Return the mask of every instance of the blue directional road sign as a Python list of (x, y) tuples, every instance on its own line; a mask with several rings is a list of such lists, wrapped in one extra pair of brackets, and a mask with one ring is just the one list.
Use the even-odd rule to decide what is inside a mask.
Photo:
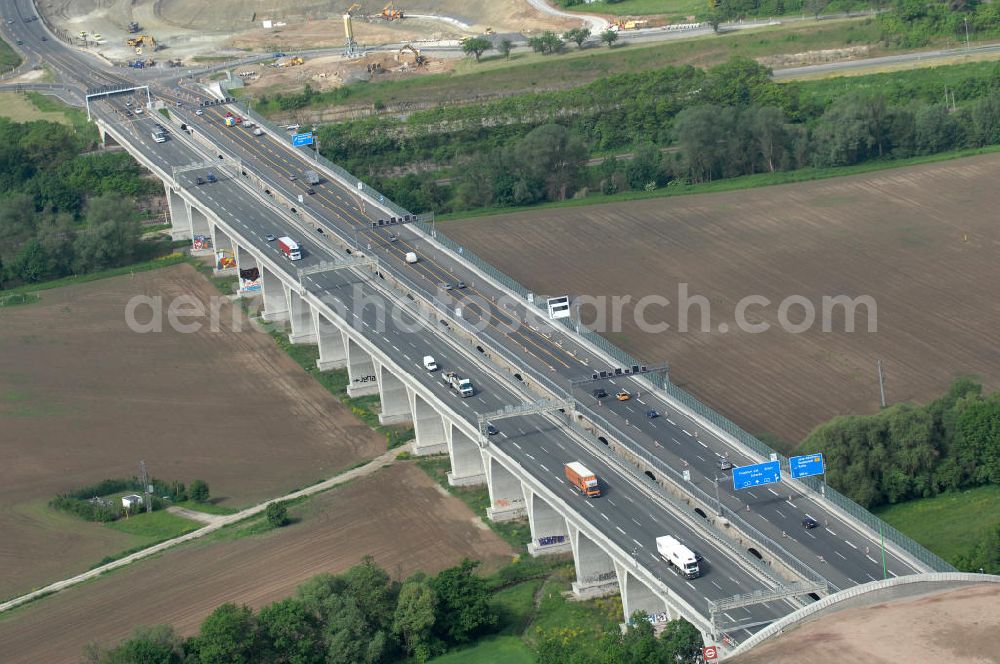
[(781, 481), (780, 468), (780, 462), (776, 461), (769, 461), (752, 465), (734, 468), (732, 472), (733, 481), (735, 490), (749, 488), (779, 482)]
[(297, 147), (309, 145), (312, 145), (314, 141), (313, 133), (309, 132), (305, 133), (294, 134), (292, 137), (292, 146)]
[(825, 470), (823, 455), (819, 453), (815, 454), (791, 457), (789, 461), (790, 475), (792, 479), (823, 474)]

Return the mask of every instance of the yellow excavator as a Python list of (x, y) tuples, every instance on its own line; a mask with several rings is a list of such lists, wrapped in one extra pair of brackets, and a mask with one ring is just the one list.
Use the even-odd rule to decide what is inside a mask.
[(143, 34), (135, 37), (131, 37), (126, 40), (126, 45), (135, 48), (140, 48), (144, 46), (155, 51), (156, 45), (156, 40), (150, 35)]

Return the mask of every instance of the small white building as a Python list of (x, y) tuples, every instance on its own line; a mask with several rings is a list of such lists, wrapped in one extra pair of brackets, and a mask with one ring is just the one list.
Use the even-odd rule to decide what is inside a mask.
[(122, 496), (122, 505), (126, 510), (130, 511), (142, 505), (143, 503), (143, 497), (136, 494)]

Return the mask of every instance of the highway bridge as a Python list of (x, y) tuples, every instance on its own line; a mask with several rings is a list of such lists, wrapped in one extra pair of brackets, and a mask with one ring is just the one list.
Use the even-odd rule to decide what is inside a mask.
[[(641, 609), (658, 622), (683, 617), (698, 627), (707, 642), (730, 648), (764, 626), (830, 593), (876, 580), (953, 568), (829, 488), (815, 482), (796, 481), (736, 492), (720, 458), (740, 466), (768, 459), (768, 448), (655, 373), (632, 372), (640, 363), (596, 335), (549, 319), (525, 288), (339, 168), (309, 151), (291, 147), (288, 132), (252, 117), (267, 128), (262, 135), (223, 122), (226, 112), (247, 116), (247, 112), (183, 78), (152, 84), (152, 92), (49, 35), (42, 21), (23, 21), (36, 12), (27, 0), (4, 1), (5, 31), (22, 39), (31, 55), (49, 64), (87, 100), (103, 141), (114, 140), (164, 182), (174, 237), (194, 240), (193, 252), (231, 256), (239, 273), (257, 272), (265, 319), (289, 321), (291, 342), (318, 344), (320, 369), (347, 368), (351, 395), (379, 394), (385, 423), (413, 421), (417, 454), (449, 453), (452, 484), (486, 483), (491, 498), (490, 519), (529, 518), (533, 554), (572, 552), (576, 568), (575, 592), (582, 597), (621, 592), (625, 617)], [(690, 581), (676, 574), (655, 552), (655, 537), (672, 533), (701, 555), (704, 575)], [(562, 477), (565, 462), (580, 460), (601, 478), (603, 496), (585, 499)], [(463, 399), (422, 366), (421, 357), (432, 354), (442, 368), (472, 378), (477, 395)], [(302, 261), (288, 261), (268, 235), (296, 238), (305, 249)], [(594, 398), (596, 388), (630, 391), (629, 401)], [(168, 124), (170, 139), (159, 144), (151, 137), (155, 123)], [(306, 169), (322, 174), (311, 195), (303, 183)], [(807, 531), (800, 524), (807, 515), (820, 525)], [(492, 422), (500, 432), (487, 436), (484, 423)], [(378, 219), (408, 222), (379, 228)], [(410, 251), (420, 256), (416, 264), (405, 261)], [(652, 408), (662, 416), (644, 416)]]

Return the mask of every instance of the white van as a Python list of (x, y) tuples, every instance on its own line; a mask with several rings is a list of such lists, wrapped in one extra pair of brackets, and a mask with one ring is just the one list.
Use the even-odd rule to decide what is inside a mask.
[(418, 258), (415, 252), (409, 252), (405, 254), (405, 259), (408, 264), (414, 264), (418, 262)]
[(434, 372), (438, 369), (438, 365), (432, 356), (428, 355), (423, 357), (423, 364), (426, 370), (430, 372)]

